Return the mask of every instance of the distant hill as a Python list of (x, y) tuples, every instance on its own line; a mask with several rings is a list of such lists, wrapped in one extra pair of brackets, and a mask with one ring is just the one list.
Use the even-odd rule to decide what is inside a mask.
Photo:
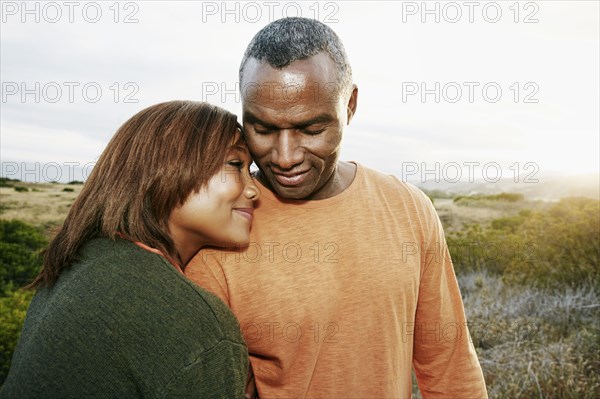
[(528, 183), (520, 182), (516, 183), (511, 179), (502, 179), (495, 183), (487, 182), (483, 179), (472, 182), (464, 182), (460, 181), (455, 183), (441, 180), (440, 182), (430, 181), (424, 182), (407, 180), (411, 183), (430, 193), (443, 197), (444, 192), (448, 198), (456, 195), (497, 194), (505, 192), (519, 193), (532, 200), (556, 200), (566, 197), (586, 197), (600, 200), (600, 173), (591, 174), (574, 176), (557, 176), (539, 177), (537, 183)]

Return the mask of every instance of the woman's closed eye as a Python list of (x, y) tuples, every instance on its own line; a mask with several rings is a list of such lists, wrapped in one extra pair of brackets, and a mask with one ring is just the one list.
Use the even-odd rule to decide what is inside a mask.
[(231, 161), (227, 161), (227, 165), (234, 167), (239, 170), (242, 170), (245, 165), (245, 162), (241, 160), (229, 160)]

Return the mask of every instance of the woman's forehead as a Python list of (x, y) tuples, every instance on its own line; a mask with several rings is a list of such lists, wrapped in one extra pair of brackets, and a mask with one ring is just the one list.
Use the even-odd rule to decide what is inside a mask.
[(243, 136), (241, 132), (237, 131), (230, 144), (228, 151), (233, 152), (235, 152), (248, 153), (248, 149)]

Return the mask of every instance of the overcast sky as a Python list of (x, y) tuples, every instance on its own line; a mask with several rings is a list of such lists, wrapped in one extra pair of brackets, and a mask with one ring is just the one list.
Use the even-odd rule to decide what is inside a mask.
[[(87, 165), (95, 161), (116, 129), (138, 110), (155, 103), (175, 99), (207, 100), (241, 115), (241, 104), (236, 90), (238, 64), (248, 42), (259, 29), (276, 18), (299, 15), (324, 21), (338, 33), (345, 45), (359, 90), (358, 111), (345, 133), (342, 158), (357, 161), (380, 170), (413, 179), (429, 172), (428, 178), (454, 179), (457, 175), (494, 178), (499, 171), (503, 177), (513, 178), (518, 168), (521, 178), (557, 173), (597, 173), (599, 169), (599, 47), (599, 1), (472, 2), (386, 2), (208, 2), (184, 1), (86, 2), (34, 2), (2, 1), (1, 50), (1, 152), (3, 176), (44, 180), (43, 165)], [(23, 177), (23, 169), (37, 162), (38, 171)]]

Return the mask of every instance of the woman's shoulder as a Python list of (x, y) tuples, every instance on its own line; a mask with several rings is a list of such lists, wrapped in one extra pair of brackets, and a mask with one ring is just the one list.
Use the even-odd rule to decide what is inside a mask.
[(208, 346), (215, 345), (223, 338), (242, 342), (237, 321), (225, 304), (219, 299), (186, 278), (162, 256), (145, 250), (126, 240), (118, 239), (114, 241), (107, 238), (99, 238), (89, 241), (82, 250), (81, 257), (58, 281), (48, 299), (60, 302), (84, 319), (89, 318), (92, 312), (94, 322), (100, 319), (103, 323), (119, 327), (124, 334), (124, 326), (128, 328), (131, 334), (150, 329), (156, 334), (184, 334), (202, 337), (202, 342)]
[[(244, 357), (247, 352), (237, 322), (225, 305), (217, 298), (196, 286), (159, 255), (144, 250), (131, 243), (99, 239), (90, 241), (81, 253), (81, 259), (62, 275), (53, 287), (39, 290), (32, 301), (15, 358), (20, 368), (14, 372), (16, 377), (53, 384), (64, 375), (76, 374), (77, 378), (56, 387), (57, 392), (79, 392), (89, 390), (122, 392), (122, 397), (132, 396), (141, 386), (148, 397), (170, 388), (190, 365), (222, 365), (217, 374), (224, 375), (232, 368), (245, 377)], [(193, 377), (205, 384), (207, 379), (197, 370), (205, 371), (198, 366), (192, 369), (198, 371)], [(74, 398), (80, 395), (63, 395)]]

